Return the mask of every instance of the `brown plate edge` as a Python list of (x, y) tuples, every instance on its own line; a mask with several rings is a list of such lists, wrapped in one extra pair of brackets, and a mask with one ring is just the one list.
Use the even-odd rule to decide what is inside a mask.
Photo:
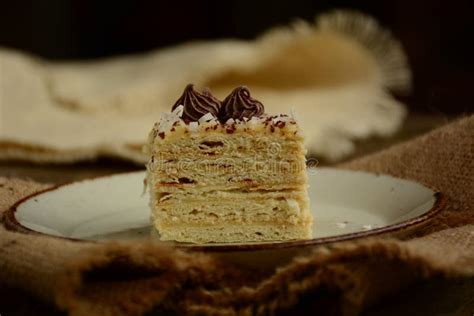
[[(278, 242), (217, 245), (207, 244), (202, 245), (196, 244), (188, 244), (170, 243), (176, 247), (182, 249), (209, 252), (228, 252), (285, 249), (287, 248), (315, 246), (367, 237), (374, 237), (382, 235), (390, 234), (425, 223), (439, 213), (446, 206), (446, 197), (440, 192), (434, 192), (435, 202), (430, 210), (414, 218), (399, 223), (364, 231), (335, 236), (304, 240), (298, 240)], [(24, 202), (44, 193), (55, 190), (64, 186), (90, 180), (124, 174), (138, 172), (134, 171), (87, 179), (82, 181), (72, 182), (54, 186), (34, 193), (21, 199), (3, 213), (3, 220), (5, 227), (9, 230), (27, 234), (39, 235), (77, 242), (97, 243), (102, 241), (80, 239), (51, 235), (36, 231), (26, 227), (19, 223), (15, 216), (18, 207)]]

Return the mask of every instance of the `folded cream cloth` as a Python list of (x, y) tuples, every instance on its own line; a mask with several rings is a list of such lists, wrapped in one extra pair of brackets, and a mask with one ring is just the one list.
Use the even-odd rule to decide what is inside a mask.
[(255, 40), (225, 40), (189, 43), (134, 56), (127, 56), (95, 61), (69, 62), (49, 62), (11, 50), (0, 49), (0, 159), (20, 159), (41, 162), (70, 162), (102, 156), (115, 156), (141, 163), (146, 159), (141, 149), (154, 122), (158, 120), (160, 112), (168, 112), (187, 84), (194, 83), (200, 88), (207, 86), (220, 98), (224, 98), (236, 85), (249, 85), (253, 95), (264, 103), (268, 113), (290, 113), (293, 108), (305, 131), (309, 153), (335, 160), (353, 151), (353, 141), (373, 135), (391, 135), (400, 125), (405, 113), (404, 107), (391, 96), (389, 92), (407, 92), (410, 87), (410, 72), (401, 46), (371, 18), (354, 12), (338, 11), (319, 17), (314, 24), (299, 22), (291, 26), (272, 29)]
[[(366, 307), (421, 280), (431, 278), (474, 278), (474, 116), (470, 116), (413, 140), (341, 166), (353, 170), (366, 170), (414, 180), (444, 193), (448, 199), (446, 208), (427, 226), (402, 240), (390, 238), (370, 238), (313, 248), (309, 254), (297, 257), (291, 262), (273, 271), (259, 272), (231, 266), (208, 254), (181, 251), (155, 242), (112, 242), (96, 243), (76, 242), (48, 237), (16, 233), (0, 228), (0, 282), (11, 287), (19, 287), (73, 315), (140, 315), (147, 311), (175, 312), (180, 315), (197, 313), (222, 315), (251, 314), (267, 315), (284, 310), (294, 310), (304, 303), (318, 313), (341, 308), (343, 315), (356, 315)], [(20, 198), (47, 186), (21, 180), (2, 178), (0, 184), (0, 210), (5, 210)]]

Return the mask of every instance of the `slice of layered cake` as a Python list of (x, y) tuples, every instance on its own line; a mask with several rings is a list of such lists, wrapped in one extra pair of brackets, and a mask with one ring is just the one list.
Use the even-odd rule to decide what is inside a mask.
[(147, 178), (151, 199), (152, 219), (161, 239), (195, 243), (264, 241), (302, 239), (311, 238), (312, 217), (309, 208), (303, 137), (295, 119), (286, 115), (265, 115), (263, 104), (252, 98), (247, 87), (238, 87), (222, 102), (212, 96), (209, 90), (198, 92), (189, 84), (172, 109), (172, 113), (165, 113), (150, 133), (147, 148), (150, 158), (147, 167)]

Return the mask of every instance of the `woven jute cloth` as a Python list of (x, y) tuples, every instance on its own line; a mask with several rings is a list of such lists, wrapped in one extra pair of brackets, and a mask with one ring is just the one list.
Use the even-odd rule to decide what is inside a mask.
[[(363, 170), (414, 180), (445, 194), (448, 202), (444, 210), (425, 227), (402, 239), (388, 238), (370, 238), (317, 247), (306, 254), (295, 257), (290, 262), (271, 271), (259, 271), (231, 265), (209, 254), (182, 251), (156, 242), (124, 242), (82, 243), (35, 235), (28, 235), (0, 229), (0, 279), (3, 285), (19, 289), (72, 315), (140, 315), (148, 312), (186, 314), (267, 314), (282, 313), (293, 314), (318, 312), (323, 315), (336, 309), (343, 315), (356, 315), (371, 305), (418, 282), (432, 278), (459, 279), (473, 278), (474, 271), (474, 115), (459, 120), (418, 138), (341, 166), (346, 169)], [(4, 179), (0, 179), (0, 209), (4, 211), (20, 198), (46, 187), (40, 184), (16, 179)]]

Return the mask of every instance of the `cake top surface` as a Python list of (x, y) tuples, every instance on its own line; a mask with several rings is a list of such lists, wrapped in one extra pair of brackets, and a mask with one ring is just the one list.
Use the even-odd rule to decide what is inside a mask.
[(266, 114), (262, 103), (251, 97), (249, 89), (244, 86), (236, 87), (222, 102), (213, 96), (209, 89), (204, 89), (202, 93), (195, 90), (193, 84), (188, 84), (182, 95), (173, 105), (171, 113), (162, 113), (160, 119), (154, 126), (150, 136), (150, 142), (170, 140), (185, 135), (191, 136), (197, 133), (222, 133), (231, 134), (244, 132), (249, 133), (263, 132), (274, 133), (284, 136), (302, 137), (294, 116), (285, 114), (273, 115)]

